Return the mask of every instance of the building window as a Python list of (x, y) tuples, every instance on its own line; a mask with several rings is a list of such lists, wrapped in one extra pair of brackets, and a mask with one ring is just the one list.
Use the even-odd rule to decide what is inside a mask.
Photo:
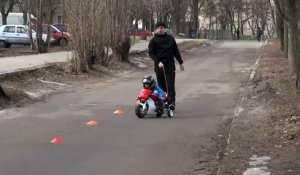
[(62, 16), (57, 16), (57, 21), (60, 25), (62, 22)]

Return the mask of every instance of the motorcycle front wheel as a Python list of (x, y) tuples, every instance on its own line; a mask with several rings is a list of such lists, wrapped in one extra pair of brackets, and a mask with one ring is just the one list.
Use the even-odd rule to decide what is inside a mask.
[(135, 109), (135, 113), (138, 118), (144, 118), (146, 115), (146, 113), (147, 112), (143, 111), (143, 106), (141, 104), (137, 104), (139, 105), (136, 105)]

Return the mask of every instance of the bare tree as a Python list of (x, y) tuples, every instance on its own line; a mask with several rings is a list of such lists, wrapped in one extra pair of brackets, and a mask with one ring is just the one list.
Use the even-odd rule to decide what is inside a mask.
[(218, 11), (222, 13), (225, 15), (223, 19), (226, 19), (230, 26), (230, 30), (233, 36), (235, 29), (236, 31), (237, 27), (235, 23), (235, 17), (236, 13), (240, 10), (241, 7), (243, 7), (243, 1), (241, 0), (220, 0), (218, 4)]
[(46, 0), (45, 2), (44, 0), (43, 9), (43, 14), (45, 18), (43, 23), (46, 25), (47, 25), (47, 37), (46, 42), (48, 45), (47, 49), (50, 45), (50, 37), (51, 39), (50, 30), (50, 24), (52, 23), (53, 19), (53, 15), (55, 11), (58, 7), (58, 0)]
[(28, 21), (27, 22), (27, 18), (28, 8), (29, 0), (16, 0), (16, 4), (15, 5), (22, 11), (23, 15), (23, 24), (26, 25)]
[(12, 9), (15, 4), (15, 0), (1, 0), (0, 3), (0, 9), (2, 17), (2, 25), (6, 25), (7, 23), (7, 17), (9, 13)]
[[(212, 0), (207, 0), (204, 5), (203, 14), (204, 18), (209, 20), (208, 29), (211, 31), (212, 29), (213, 23), (216, 23), (216, 21), (213, 22), (213, 17), (217, 17), (218, 14), (217, 11), (215, 2)], [(212, 37), (213, 39), (213, 32), (209, 32), (212, 33), (207, 37)]]
[(132, 22), (134, 19), (135, 23), (134, 29), (138, 27), (138, 22), (142, 17), (144, 15), (145, 9), (141, 7), (144, 7), (145, 6), (144, 1), (138, 0), (131, 0), (131, 4), (132, 3), (129, 7), (130, 8), (129, 12)]
[(196, 38), (198, 36), (199, 24), (199, 16), (200, 10), (204, 4), (205, 2), (205, 0), (191, 0), (191, 4), (193, 20), (193, 30), (195, 33)]
[[(44, 23), (50, 23), (51, 19), (51, 16), (53, 16), (53, 12), (56, 7), (57, 1), (58, 0), (15, 0), (16, 3), (23, 13), (24, 21), (28, 21), (27, 22), (29, 29), (29, 35), (31, 40), (32, 50), (36, 49), (39, 53), (48, 52), (48, 48), (50, 44), (50, 34), (48, 31), (47, 41), (45, 42), (42, 37), (43, 33), (43, 32), (42, 28)], [(32, 33), (32, 29), (36, 31), (35, 39), (33, 44)], [(36, 17), (33, 21), (32, 16), (32, 15)]]
[(30, 28), (31, 27), (36, 30), (34, 47), (39, 53), (48, 52), (48, 45), (43, 39), (43, 33), (42, 26), (45, 21), (45, 18), (47, 18), (47, 14), (45, 14), (46, 0), (30, 0), (29, 2), (30, 6), (28, 7), (30, 13), (28, 13), (29, 17), (32, 12), (35, 15), (36, 19), (36, 20), (33, 27), (32, 25), (33, 25), (30, 20), (29, 24), (31, 24)]
[(285, 16), (285, 10), (284, 5), (282, 1), (274, 0), (275, 6), (276, 4), (277, 18), (277, 32), (280, 37), (281, 43), (281, 48), (283, 51), (286, 58), (288, 58), (288, 21), (286, 17)]
[[(285, 16), (288, 21), (288, 31), (289, 35), (288, 48), (288, 56), (291, 66), (293, 72), (296, 73), (296, 88), (300, 87), (299, 86), (300, 72), (300, 53), (299, 51), (300, 47), (298, 29), (298, 21), (299, 17), (297, 13), (300, 9), (299, 8), (299, 2), (295, 0), (286, 0), (285, 2), (284, 0)], [(296, 16), (296, 21), (295, 19)]]
[(172, 1), (170, 0), (143, 0), (145, 6), (149, 14), (148, 22), (149, 24), (149, 29), (153, 30), (154, 28), (153, 22), (157, 22), (159, 21), (168, 22), (170, 23), (172, 19), (171, 18), (172, 9), (171, 4), (172, 6)]
[[(284, 33), (288, 32), (288, 41), (284, 38), (284, 48), (288, 47), (288, 57), (289, 63), (292, 73), (296, 73), (296, 88), (299, 88), (300, 80), (300, 51), (299, 53), (300, 45), (298, 29), (299, 30), (298, 22), (300, 18), (299, 13), (298, 13), (300, 9), (300, 2), (295, 0), (286, 0), (284, 1), (274, 0), (275, 3), (277, 8), (278, 13), (286, 23), (287, 25), (284, 26)], [(285, 38), (286, 38), (286, 34), (284, 37)], [(280, 36), (283, 37), (282, 35)]]
[[(171, 0), (168, 5), (171, 10), (171, 17), (170, 19), (172, 20), (174, 33), (176, 35), (178, 35), (180, 30), (180, 21), (185, 21), (185, 15), (187, 11), (188, 5), (188, 1), (182, 0)], [(184, 20), (181, 20), (182, 19)]]
[[(95, 8), (100, 11), (104, 9), (99, 6), (94, 2), (94, 4), (91, 4), (92, 1), (78, 0), (66, 0), (65, 5), (67, 14), (67, 20), (69, 23), (69, 29), (72, 36), (72, 40), (73, 40), (72, 44), (74, 51), (74, 58), (72, 59), (73, 67), (74, 71), (79, 72), (81, 71), (86, 73), (89, 69), (88, 64), (88, 55), (92, 52), (92, 48), (88, 49), (89, 45), (93, 45), (95, 41), (93, 37), (95, 30), (95, 25), (91, 25), (94, 21), (99, 20), (96, 24), (100, 24), (104, 25), (103, 20), (100, 20), (95, 13)], [(89, 31), (90, 30), (93, 32), (89, 33)], [(103, 5), (103, 1), (100, 2)], [(91, 5), (95, 5), (94, 7)], [(99, 16), (100, 18), (100, 13)]]
[(16, 4), (23, 13), (23, 23), (24, 25), (28, 25), (28, 32), (31, 43), (31, 50), (35, 50), (35, 47), (33, 42), (32, 31), (32, 27), (34, 24), (31, 18), (32, 18), (31, 13), (31, 9), (33, 9), (29, 7), (31, 7), (31, 1), (29, 0), (17, 0), (16, 3)]
[(154, 14), (156, 10), (155, 10), (157, 2), (156, 4), (155, 0), (143, 0), (144, 3), (147, 10), (149, 14), (148, 23), (149, 21), (149, 29), (151, 32), (153, 28), (154, 29), (153, 23), (154, 21), (153, 16), (154, 18)]
[(267, 18), (269, 14), (269, 10), (268, 1), (266, 0), (252, 0), (252, 10), (253, 18), (255, 18), (255, 25), (256, 26), (252, 27), (253, 32), (254, 31), (256, 27), (260, 27), (264, 33), (265, 27), (266, 29)]
[[(108, 65), (114, 59), (120, 61), (128, 61), (128, 57), (130, 46), (129, 30), (130, 28), (130, 17), (128, 0), (121, 1), (113, 0), (66, 0), (65, 3), (67, 20), (69, 25), (70, 32), (72, 35), (72, 46), (74, 49), (74, 57), (72, 60), (74, 71), (81, 72), (79, 71), (86, 72), (90, 70), (95, 60), (96, 60), (103, 65)], [(114, 57), (109, 57), (109, 52), (113, 53)]]

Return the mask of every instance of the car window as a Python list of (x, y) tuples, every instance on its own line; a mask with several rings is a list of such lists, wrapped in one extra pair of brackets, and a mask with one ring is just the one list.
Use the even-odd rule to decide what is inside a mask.
[[(47, 25), (43, 25), (42, 28), (43, 33), (47, 33), (48, 31), (48, 26)], [(50, 31), (51, 33), (56, 31), (58, 30), (54, 29), (51, 25), (50, 27)]]
[(53, 26), (60, 30), (62, 32), (67, 32), (67, 26), (66, 25), (58, 24), (54, 24)]
[(50, 27), (50, 32), (57, 32), (57, 30), (51, 26)]
[(62, 26), (58, 29), (63, 32), (67, 32), (67, 27), (66, 26)]
[(15, 26), (6, 26), (3, 32), (11, 33), (15, 33)]
[(26, 28), (21, 27), (17, 27), (17, 33), (26, 33), (28, 32), (24, 29)]

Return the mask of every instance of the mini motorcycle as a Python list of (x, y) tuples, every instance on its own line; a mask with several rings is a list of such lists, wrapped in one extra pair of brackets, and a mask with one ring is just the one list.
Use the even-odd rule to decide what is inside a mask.
[(168, 104), (167, 98), (167, 94), (165, 93), (164, 92), (163, 100), (164, 104), (163, 105), (163, 109), (160, 109), (158, 103), (158, 98), (157, 93), (153, 92), (149, 89), (142, 89), (139, 94), (137, 100), (137, 104), (135, 108), (135, 112), (136, 116), (140, 118), (144, 118), (147, 115), (156, 115), (157, 117), (161, 117), (166, 110), (168, 117), (173, 117), (174, 115), (174, 111), (173, 106)]

